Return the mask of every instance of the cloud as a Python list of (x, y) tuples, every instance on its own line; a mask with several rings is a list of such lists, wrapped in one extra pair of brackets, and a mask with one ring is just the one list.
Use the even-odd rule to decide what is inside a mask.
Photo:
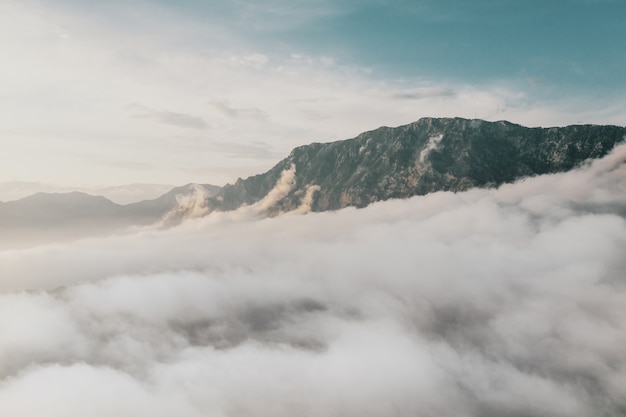
[[(62, 416), (69, 412), (73, 415), (78, 415), (83, 413), (95, 416), (121, 415), (128, 416), (167, 416), (173, 413), (181, 413), (187, 416), (201, 416), (194, 408), (180, 399), (163, 392), (158, 395), (126, 374), (106, 367), (96, 367), (79, 364), (68, 366), (51, 365), (50, 367), (28, 370), (19, 380), (12, 381), (5, 386), (0, 396), (3, 400), (2, 411), (9, 414)], [(28, 400), (28, 392), (24, 389), (37, 391), (37, 401)], [(75, 398), (81, 398), (80, 404), (76, 402)]]
[(214, 106), (218, 113), (223, 116), (230, 119), (263, 119), (267, 118), (267, 114), (261, 110), (256, 108), (237, 108), (233, 107), (227, 102), (221, 102), (214, 104)]
[[(495, 120), (505, 119), (532, 126), (577, 123), (624, 123), (625, 101), (623, 97), (542, 100), (535, 90), (509, 79), (482, 84), (470, 84), (438, 78), (436, 74), (415, 74), (415, 78), (395, 79), (389, 75), (357, 66), (339, 56), (326, 56), (260, 39), (240, 30), (246, 10), (220, 21), (216, 13), (184, 13), (150, 2), (110, 6), (69, 7), (50, 2), (13, 2), (11, 6), (1, 5), (0, 24), (10, 36), (2, 42), (5, 64), (0, 70), (1, 112), (6, 115), (0, 169), (0, 176), (23, 181), (44, 181), (74, 187), (78, 171), (82, 185), (108, 185), (134, 182), (183, 184), (191, 182), (224, 184), (269, 168), (293, 148), (307, 143), (346, 139), (383, 125), (394, 126), (412, 122), (422, 117), (454, 116)], [(315, 25), (315, 16), (343, 12), (352, 5), (306, 1), (295, 5), (275, 1), (264, 10), (275, 17), (296, 15)], [(238, 151), (255, 142), (271, 144), (272, 152)], [(253, 13), (259, 7), (245, 1), (252, 20), (263, 18)], [(81, 156), (96, 154), (109, 168)], [(58, 27), (72, 36), (59, 38)], [(118, 164), (122, 147), (126, 164)], [(230, 144), (224, 153), (216, 144)], [(128, 103), (140, 103), (142, 107), (128, 108)], [(134, 166), (149, 166), (138, 172)]]
[(208, 128), (207, 124), (202, 118), (194, 116), (189, 114), (170, 112), (158, 112), (154, 114), (154, 117), (158, 122), (175, 126), (185, 128), (200, 130), (204, 130)]
[(202, 130), (206, 130), (209, 126), (202, 118), (189, 114), (166, 111), (156, 111), (140, 105), (133, 104), (129, 107), (142, 111), (140, 113), (136, 113), (131, 116), (132, 118), (141, 119), (151, 119), (159, 123), (165, 124), (186, 129)]
[(238, 23), (248, 29), (253, 29), (256, 33), (273, 32), (282, 32), (313, 25), (325, 17), (334, 16), (344, 13), (349, 9), (345, 4), (325, 0), (321, 1), (312, 1), (308, 0), (295, 2), (289, 2), (282, 0), (274, 0), (264, 3), (262, 6), (253, 1), (245, 0), (237, 0)]
[(253, 69), (258, 70), (262, 69), (269, 61), (269, 59), (266, 55), (258, 53), (247, 55), (233, 55), (229, 56), (230, 63), (238, 67), (249, 68)]
[(254, 211), (262, 214), (267, 212), (276, 206), (276, 204), (286, 197), (296, 184), (296, 168), (294, 164), (292, 164), (289, 169), (283, 171), (277, 183), (264, 198), (251, 206)]
[(315, 193), (321, 190), (321, 187), (318, 185), (308, 185), (300, 201), (300, 205), (296, 209), (289, 212), (288, 214), (304, 214), (308, 213), (312, 210), (312, 206), (313, 200)]
[[(442, 192), (410, 199), (380, 202), (363, 209), (263, 218), (249, 214), (250, 208), (191, 219), (167, 230), (144, 229), (126, 235), (0, 252), (0, 364), (0, 415), (38, 416), (119, 415), (206, 415), (311, 416), (315, 415), (378, 416), (382, 415), (557, 416), (620, 415), (625, 406), (626, 281), (624, 277), (626, 242), (626, 145), (621, 145), (605, 158), (568, 173), (531, 178), (495, 189), (478, 189), (456, 194)], [(276, 193), (287, 188), (297, 172), (286, 170)]]
[(413, 90), (405, 91), (400, 91), (392, 94), (391, 97), (395, 99), (402, 100), (417, 100), (429, 98), (444, 97), (451, 97), (455, 95), (455, 90), (443, 87), (424, 87)]
[(284, 155), (276, 152), (270, 143), (259, 141), (251, 141), (245, 144), (237, 143), (233, 143), (214, 141), (210, 147), (216, 151), (221, 153), (225, 158), (230, 157), (238, 157), (242, 158), (256, 159), (260, 161), (265, 160), (275, 161), (281, 159)]
[(439, 144), (443, 138), (443, 135), (438, 135), (436, 136), (430, 137), (428, 142), (424, 148), (420, 153), (419, 158), (419, 162), (423, 164), (430, 153), (438, 148)]
[(194, 184), (192, 192), (190, 194), (186, 189), (186, 193), (175, 196), (176, 202), (176, 206), (168, 213), (164, 217), (159, 223), (159, 226), (164, 227), (168, 227), (189, 219), (199, 218), (209, 214), (210, 210), (206, 203), (210, 194), (204, 187)]

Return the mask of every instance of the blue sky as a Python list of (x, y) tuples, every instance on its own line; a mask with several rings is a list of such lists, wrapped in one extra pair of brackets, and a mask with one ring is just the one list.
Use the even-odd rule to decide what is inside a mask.
[(0, 49), (5, 61), (0, 71), (0, 140), (5, 151), (0, 162), (0, 181), (39, 181), (65, 185), (107, 185), (138, 182), (166, 183), (209, 182), (220, 184), (267, 169), (296, 146), (310, 142), (344, 139), (381, 125), (400, 125), (425, 116), (456, 116), (511, 121), (531, 126), (595, 123), (626, 124), (626, 61), (623, 44), (626, 37), (626, 2), (618, 0), (468, 1), (301, 0), (165, 1), (6, 0), (0, 7)]

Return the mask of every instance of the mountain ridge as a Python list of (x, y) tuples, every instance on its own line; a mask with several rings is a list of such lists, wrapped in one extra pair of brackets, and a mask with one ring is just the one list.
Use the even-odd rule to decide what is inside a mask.
[(0, 183), (0, 201), (6, 202), (15, 201), (35, 194), (40, 192), (51, 193), (66, 193), (76, 191), (83, 192), (90, 195), (96, 196), (100, 195), (112, 201), (117, 204), (124, 205), (146, 200), (155, 199), (166, 193), (175, 187), (174, 185), (149, 183), (139, 183), (123, 184), (112, 186), (77, 186), (73, 187), (30, 181), (4, 181)]
[(209, 196), (221, 187), (208, 184), (187, 184), (173, 189), (155, 199), (122, 205), (114, 202), (103, 196), (93, 195), (80, 191), (57, 193), (40, 192), (16, 200), (0, 203), (0, 247), (18, 247), (27, 246), (33, 242), (42, 243), (113, 233), (132, 227), (148, 226), (158, 222), (177, 208), (179, 196), (200, 191)]
[(263, 198), (280, 178), (280, 173), (294, 165), (296, 170), (296, 183), (294, 188), (277, 206), (275, 212), (288, 211), (297, 207), (301, 198), (311, 186), (319, 187), (310, 206), (313, 211), (334, 210), (349, 206), (364, 207), (372, 202), (395, 198), (404, 198), (436, 191), (462, 191), (475, 187), (495, 186), (525, 177), (569, 170), (589, 159), (603, 156), (625, 137), (626, 129), (620, 126), (598, 125), (572, 125), (563, 127), (531, 128), (505, 121), (492, 122), (476, 119), (450, 118), (423, 118), (415, 122), (397, 127), (380, 127), (347, 140), (325, 143), (313, 143), (294, 148), (288, 156), (265, 173), (238, 180), (223, 187), (208, 203), (215, 210), (232, 210), (244, 204), (252, 204)]
[(228, 211), (255, 204), (261, 215), (271, 216), (295, 210), (299, 212), (336, 210), (346, 207), (364, 207), (373, 202), (396, 198), (405, 198), (437, 191), (463, 191), (476, 187), (493, 187), (532, 176), (571, 170), (588, 160), (602, 157), (626, 137), (626, 127), (606, 125), (573, 125), (562, 127), (530, 128), (506, 121), (490, 122), (477, 119), (449, 118), (422, 118), (415, 122), (397, 127), (381, 127), (344, 140), (324, 143), (316, 142), (294, 148), (289, 155), (267, 171), (220, 187), (207, 184), (189, 184), (175, 188), (157, 198), (124, 205), (117, 204), (101, 196), (93, 196), (81, 192), (63, 193), (40, 193), (14, 201), (0, 203), (0, 227), (6, 239), (20, 239), (24, 236), (53, 235), (58, 231), (72, 230), (71, 237), (100, 233), (110, 233), (124, 228), (157, 224), (165, 227), (177, 224), (186, 218), (202, 216), (214, 211)]

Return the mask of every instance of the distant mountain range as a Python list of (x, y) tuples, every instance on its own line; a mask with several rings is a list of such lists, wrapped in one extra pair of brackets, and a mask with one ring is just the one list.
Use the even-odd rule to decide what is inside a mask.
[(296, 148), (284, 159), (267, 172), (222, 187), (206, 184), (191, 184), (175, 188), (158, 198), (125, 205), (116, 204), (105, 198), (79, 192), (63, 193), (40, 193), (18, 200), (0, 204), (0, 228), (3, 240), (15, 242), (52, 237), (75, 237), (157, 223), (174, 224), (183, 217), (203, 215), (214, 210), (226, 211), (261, 202), (283, 180), (282, 189), (263, 206), (267, 216), (294, 210), (306, 204), (307, 210), (318, 211), (335, 210), (350, 206), (364, 207), (373, 202), (396, 198), (405, 198), (437, 191), (463, 191), (475, 187), (493, 187), (526, 177), (570, 170), (588, 159), (602, 157), (626, 137), (626, 128), (617, 126), (578, 125), (548, 128), (529, 128), (503, 121), (493, 122), (455, 118), (423, 118), (414, 123), (394, 128), (386, 127), (363, 133), (352, 139), (328, 143), (314, 143)]
[(165, 220), (168, 215), (175, 217), (180, 203), (186, 196), (195, 195), (205, 199), (219, 191), (220, 187), (208, 184), (190, 184), (175, 188), (155, 199), (124, 205), (116, 204), (104, 197), (90, 195), (83, 192), (55, 193), (38, 193), (18, 200), (7, 202), (0, 202), (0, 248), (25, 246), (35, 242), (45, 242), (77, 238), (114, 232), (134, 226), (146, 226)]
[(40, 192), (47, 193), (65, 193), (77, 191), (89, 194), (102, 196), (118, 204), (128, 204), (145, 200), (153, 199), (158, 197), (174, 188), (175, 185), (138, 183), (104, 187), (73, 187), (61, 186), (37, 182), (9, 181), (7, 182), (0, 182), (0, 201), (4, 202), (17, 200)]

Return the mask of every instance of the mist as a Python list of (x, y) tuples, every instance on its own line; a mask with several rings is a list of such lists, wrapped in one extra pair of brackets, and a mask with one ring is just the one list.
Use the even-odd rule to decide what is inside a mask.
[[(146, 228), (125, 234), (0, 252), (0, 416), (361, 416), (618, 416), (626, 413), (626, 146), (622, 144), (606, 157), (568, 173), (531, 178), (495, 189), (477, 189), (458, 194), (441, 192), (405, 200), (392, 200), (357, 209), (264, 218), (273, 198), (280, 195), (298, 172), (287, 170), (270, 199), (234, 212), (215, 212), (168, 229)], [(310, 194), (296, 214), (305, 212)]]

